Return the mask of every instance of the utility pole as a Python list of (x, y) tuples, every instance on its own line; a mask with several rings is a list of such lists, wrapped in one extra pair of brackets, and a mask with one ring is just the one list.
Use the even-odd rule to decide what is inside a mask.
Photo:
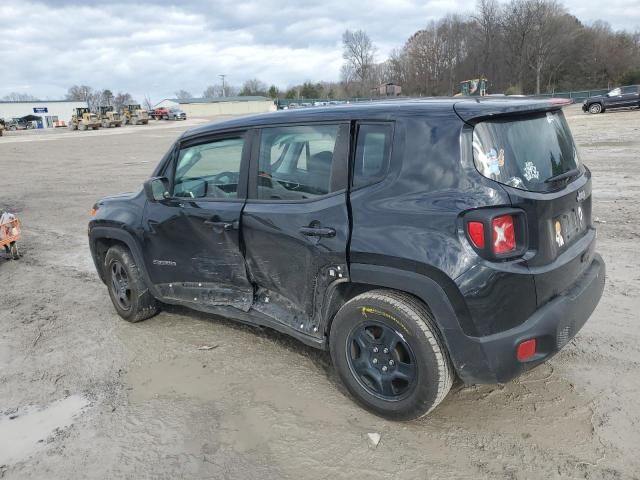
[(225, 97), (225, 77), (228, 75), (226, 74), (220, 74), (219, 77), (221, 77), (222, 81), (222, 97)]

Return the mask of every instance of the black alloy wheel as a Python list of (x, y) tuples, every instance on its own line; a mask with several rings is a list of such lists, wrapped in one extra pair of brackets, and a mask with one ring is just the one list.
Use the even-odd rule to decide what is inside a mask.
[(410, 346), (400, 332), (383, 323), (375, 321), (368, 321), (356, 325), (348, 337), (346, 347), (347, 361), (352, 372), (363, 388), (373, 395), (384, 400), (399, 400), (406, 397), (415, 387), (417, 365), (415, 356)]
[(111, 282), (112, 293), (122, 310), (130, 310), (132, 293), (128, 276), (126, 271), (122, 264), (117, 260), (113, 260), (110, 266)]

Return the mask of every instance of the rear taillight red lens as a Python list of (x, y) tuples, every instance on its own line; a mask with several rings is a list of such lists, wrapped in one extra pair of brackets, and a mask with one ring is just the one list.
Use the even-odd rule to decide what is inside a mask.
[(491, 228), (492, 226), (492, 245), (493, 253), (497, 255), (512, 252), (516, 250), (516, 244), (514, 223), (514, 219), (512, 215), (503, 215), (498, 217), (493, 218)]
[(472, 243), (476, 248), (483, 249), (485, 248), (485, 237), (484, 224), (481, 222), (472, 221), (467, 223), (467, 229), (468, 235)]

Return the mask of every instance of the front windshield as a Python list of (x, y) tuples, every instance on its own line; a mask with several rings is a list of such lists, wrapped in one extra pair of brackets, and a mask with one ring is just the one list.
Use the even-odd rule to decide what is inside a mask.
[[(481, 122), (476, 125), (473, 132), (473, 151), (476, 168), (483, 176), (513, 187), (525, 190), (540, 192), (552, 191), (561, 187), (580, 173), (580, 164), (577, 151), (569, 128), (562, 111), (556, 111), (517, 117), (506, 117)], [(554, 177), (568, 173), (565, 177), (554, 181)]]

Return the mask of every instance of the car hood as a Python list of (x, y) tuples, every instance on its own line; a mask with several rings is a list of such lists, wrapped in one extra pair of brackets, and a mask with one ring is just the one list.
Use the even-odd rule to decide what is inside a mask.
[(99, 205), (110, 202), (114, 201), (131, 200), (141, 193), (139, 192), (125, 192), (107, 196), (100, 199), (97, 203)]
[(606, 96), (604, 95), (593, 95), (595, 96), (591, 96), (585, 99), (586, 102), (589, 102), (595, 100), (600, 100), (606, 98)]

